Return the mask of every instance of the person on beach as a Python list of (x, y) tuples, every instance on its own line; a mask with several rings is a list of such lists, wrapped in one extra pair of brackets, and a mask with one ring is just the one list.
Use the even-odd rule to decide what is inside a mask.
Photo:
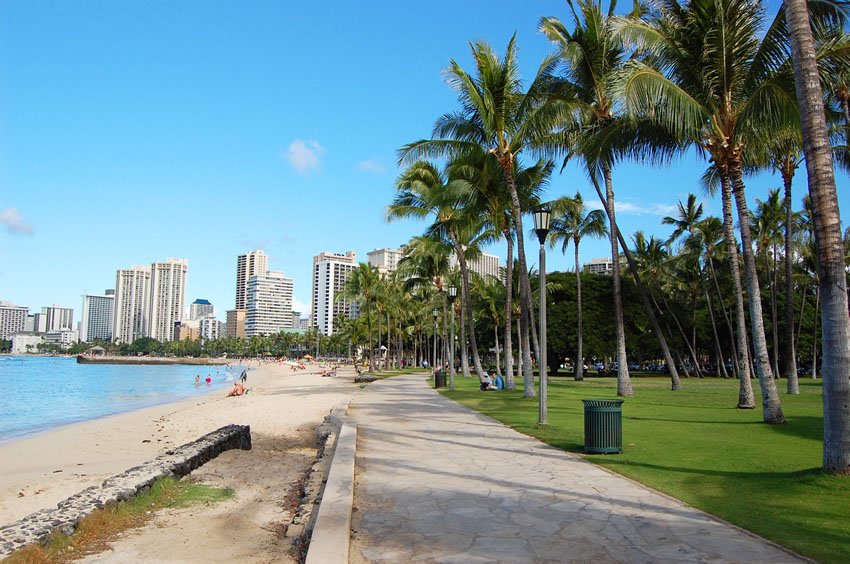
[(228, 393), (226, 397), (230, 397), (239, 396), (243, 395), (246, 391), (244, 386), (238, 382), (234, 384), (234, 388)]
[(247, 370), (243, 370), (240, 377), (240, 381), (244, 384), (246, 382), (247, 378)]

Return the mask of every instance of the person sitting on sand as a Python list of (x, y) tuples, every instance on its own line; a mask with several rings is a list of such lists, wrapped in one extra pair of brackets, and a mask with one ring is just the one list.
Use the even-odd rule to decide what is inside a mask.
[(240, 396), (246, 393), (245, 387), (240, 383), (236, 382), (233, 387), (227, 395), (226, 397)]

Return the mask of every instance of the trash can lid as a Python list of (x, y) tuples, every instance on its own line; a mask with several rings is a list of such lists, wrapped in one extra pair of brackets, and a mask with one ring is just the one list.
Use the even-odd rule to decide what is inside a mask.
[(582, 401), (586, 407), (616, 407), (621, 406), (624, 401), (623, 399), (610, 399), (606, 398), (604, 399), (582, 399)]

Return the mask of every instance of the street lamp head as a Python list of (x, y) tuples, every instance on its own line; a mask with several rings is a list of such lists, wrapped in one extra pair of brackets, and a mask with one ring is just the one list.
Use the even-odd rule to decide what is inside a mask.
[(453, 284), (448, 287), (448, 298), (450, 303), (454, 302), (457, 296), (457, 286)]
[(437, 307), (434, 307), (433, 310), (433, 316), (435, 320), (437, 319), (439, 312)]
[(533, 211), (534, 228), (541, 246), (543, 245), (550, 229), (551, 215), (551, 206), (548, 204), (542, 204)]

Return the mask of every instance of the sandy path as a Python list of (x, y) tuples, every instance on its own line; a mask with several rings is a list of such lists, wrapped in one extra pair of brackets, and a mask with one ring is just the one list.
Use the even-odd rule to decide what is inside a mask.
[[(266, 364), (249, 373), (247, 384), (253, 391), (244, 397), (226, 398), (221, 390), (206, 396), (69, 426), (36, 436), (0, 445), (0, 524), (8, 524), (35, 511), (52, 506), (63, 499), (114, 474), (153, 458), (168, 448), (191, 441), (208, 432), (230, 423), (250, 425), (258, 447), (255, 451), (246, 452), (246, 461), (241, 473), (245, 483), (260, 483), (255, 473), (263, 471), (263, 464), (252, 465), (251, 453), (263, 453), (265, 437), (304, 442), (335, 404), (350, 397), (358, 390), (348, 370), (336, 378), (320, 378), (318, 365), (305, 371), (293, 372), (286, 365)], [(237, 452), (221, 458), (237, 457)]]

